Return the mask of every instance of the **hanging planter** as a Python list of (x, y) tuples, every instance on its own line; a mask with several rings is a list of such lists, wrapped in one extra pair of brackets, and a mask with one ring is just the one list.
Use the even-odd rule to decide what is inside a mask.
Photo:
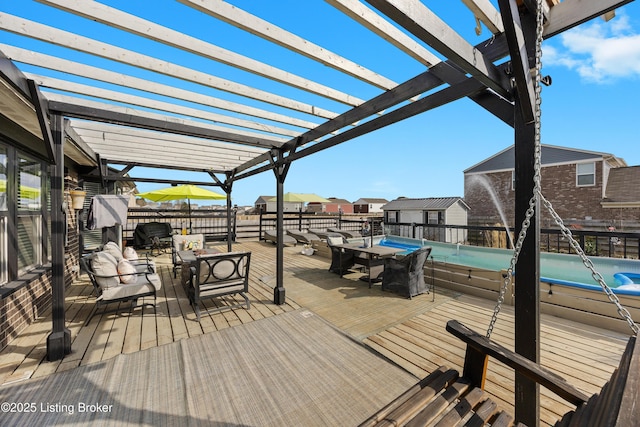
[(70, 194), (72, 201), (72, 208), (75, 210), (82, 210), (84, 207), (84, 203), (86, 195), (86, 191), (83, 190), (79, 188), (78, 189), (72, 190), (71, 189)]

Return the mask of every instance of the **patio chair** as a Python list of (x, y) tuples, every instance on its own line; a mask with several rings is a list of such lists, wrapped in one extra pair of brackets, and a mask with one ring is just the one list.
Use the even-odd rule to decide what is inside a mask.
[(331, 251), (332, 259), (329, 271), (340, 275), (341, 276), (354, 266), (355, 262), (355, 255), (353, 251), (347, 251), (334, 245), (342, 244), (346, 242), (345, 238), (340, 234), (334, 233), (327, 236), (327, 244)]
[(199, 234), (181, 235), (177, 234), (172, 236), (172, 243), (171, 250), (174, 278), (177, 278), (177, 269), (181, 267), (181, 263), (177, 255), (179, 251), (195, 249), (203, 249), (205, 244), (205, 238), (203, 234)]
[(362, 237), (361, 233), (357, 231), (345, 230), (335, 227), (334, 227), (326, 229), (330, 232), (338, 233), (343, 235), (345, 238), (349, 238)]
[[(264, 233), (263, 237), (265, 241), (269, 241), (275, 244), (277, 244), (277, 231), (275, 230), (265, 230)], [(291, 236), (284, 233), (283, 236), (283, 244), (286, 245), (291, 245), (296, 246), (298, 242), (296, 239)]]
[(310, 244), (315, 241), (321, 241), (320, 237), (313, 233), (293, 230), (286, 230), (287, 234), (296, 239), (297, 242), (306, 244)]
[(327, 240), (328, 235), (335, 234), (337, 233), (329, 231), (326, 229), (309, 229), (308, 232), (314, 234), (320, 238), (322, 240)]
[[(224, 253), (202, 255), (196, 257), (196, 262), (191, 265), (187, 292), (190, 302), (196, 314), (198, 323), (201, 317), (200, 304), (204, 299), (211, 299), (234, 294), (238, 294), (244, 298), (247, 310), (250, 310), (250, 302), (247, 296), (249, 284), (249, 271), (251, 252), (230, 252)], [(236, 304), (234, 305), (221, 305), (204, 311), (208, 313), (240, 307), (244, 304)]]
[(432, 249), (431, 247), (423, 247), (400, 259), (392, 258), (385, 259), (382, 286), (383, 291), (387, 290), (411, 298), (415, 296), (428, 291), (428, 287), (424, 281), (424, 265)]

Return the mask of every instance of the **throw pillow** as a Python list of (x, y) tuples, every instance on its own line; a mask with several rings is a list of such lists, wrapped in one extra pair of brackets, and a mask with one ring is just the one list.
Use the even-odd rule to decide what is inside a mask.
[(327, 239), (329, 245), (332, 246), (336, 245), (341, 244), (345, 241), (344, 240), (342, 236), (328, 236)]
[(129, 260), (123, 259), (118, 262), (117, 268), (118, 274), (122, 276), (120, 276), (120, 282), (124, 284), (134, 283), (136, 280), (136, 270), (133, 264)]
[(130, 247), (126, 247), (123, 252), (123, 257), (128, 260), (133, 261), (135, 261), (139, 259), (138, 255), (134, 248)]
[(118, 277), (117, 264), (118, 264), (115, 258), (107, 252), (101, 251), (92, 256), (91, 267), (97, 276), (107, 276), (105, 277), (96, 277), (96, 282), (103, 290), (119, 285), (120, 281)]
[(107, 242), (103, 247), (103, 251), (108, 253), (112, 255), (116, 260), (118, 263), (122, 258), (123, 260), (123, 255), (121, 250), (119, 246), (114, 242)]

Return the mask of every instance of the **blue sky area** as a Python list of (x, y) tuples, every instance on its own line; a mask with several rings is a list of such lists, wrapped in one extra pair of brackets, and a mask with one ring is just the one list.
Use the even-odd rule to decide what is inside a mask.
[[(394, 199), (400, 196), (415, 197), (463, 196), (463, 170), (513, 144), (513, 130), (469, 100), (464, 99), (294, 162), (285, 183), (285, 191), (315, 193), (325, 197), (338, 197), (353, 201), (363, 197)], [(609, 22), (597, 19), (544, 42), (543, 74), (552, 76), (553, 84), (542, 91), (542, 143), (610, 153), (625, 159), (629, 166), (640, 165), (640, 151), (638, 147), (638, 100), (640, 96), (640, 3), (633, 2), (617, 10), (617, 17)], [(230, 0), (232, 4), (325, 47), (400, 83), (422, 72), (425, 68), (322, 1), (272, 1)], [(366, 99), (379, 94), (378, 90), (305, 59), (204, 16), (181, 4), (169, 1), (112, 1), (103, 2), (243, 54)], [(170, 60), (176, 52), (155, 47), (151, 53), (144, 44), (132, 46), (122, 36), (103, 26), (98, 30), (92, 29), (98, 24), (66, 14), (35, 1), (0, 1), (0, 11), (42, 22), (64, 15), (65, 23), (89, 36)], [(195, 56), (191, 67), (247, 84), (251, 84), (339, 112), (345, 111), (346, 107), (258, 77), (220, 65), (212, 65)], [(491, 36), (485, 28), (479, 37), (474, 34), (475, 22), (471, 13), (459, 2), (427, 2), (427, 5), (471, 42), (479, 43)], [(275, 195), (276, 181), (271, 171), (235, 183), (232, 195), (234, 204), (251, 206), (260, 195)], [(52, 53), (60, 48), (0, 31), (0, 43), (19, 43), (22, 47)], [(207, 177), (181, 173), (155, 172), (145, 175), (207, 181)], [(146, 191), (164, 186), (160, 184), (139, 184), (139, 191)], [(233, 95), (219, 95), (234, 100)], [(140, 71), (127, 70), (131, 75)]]

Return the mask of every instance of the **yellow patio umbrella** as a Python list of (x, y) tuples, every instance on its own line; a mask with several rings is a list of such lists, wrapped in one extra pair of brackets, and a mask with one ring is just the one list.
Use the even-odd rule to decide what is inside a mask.
[(191, 205), (190, 201), (193, 199), (206, 200), (219, 200), (226, 199), (226, 195), (221, 194), (195, 185), (188, 184), (186, 185), (173, 186), (141, 193), (136, 195), (156, 202), (182, 200), (186, 199), (188, 202), (189, 224), (189, 229), (191, 233)]
[[(330, 203), (330, 200), (317, 195), (313, 193), (296, 193), (288, 192), (283, 195), (283, 202), (290, 202), (307, 203), (311, 202), (318, 203)], [(277, 201), (277, 197), (273, 197), (268, 201)]]

